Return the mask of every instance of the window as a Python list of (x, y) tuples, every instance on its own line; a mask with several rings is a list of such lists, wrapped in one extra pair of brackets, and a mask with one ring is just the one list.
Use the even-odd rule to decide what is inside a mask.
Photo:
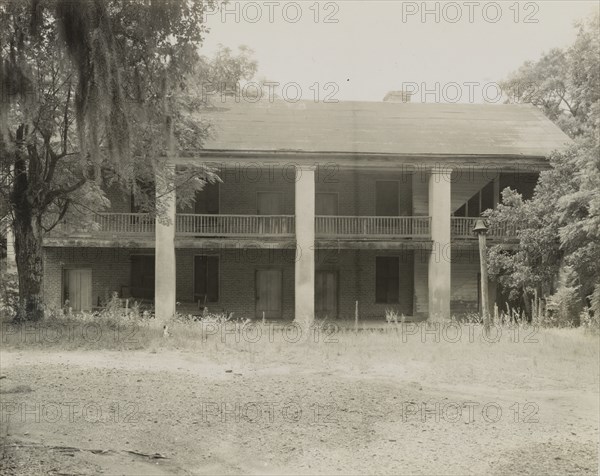
[(399, 278), (400, 264), (399, 257), (376, 257), (376, 303), (399, 303), (399, 291), (400, 285)]
[(399, 215), (399, 189), (398, 182), (394, 181), (377, 181), (375, 186), (376, 196), (375, 198), (376, 202), (376, 216), (385, 216), (390, 217)]
[(131, 288), (130, 292), (133, 297), (143, 299), (154, 299), (155, 283), (155, 257), (151, 255), (133, 255), (131, 258)]
[(284, 196), (283, 192), (273, 191), (275, 192), (257, 192), (257, 215), (283, 215), (284, 209)]
[(219, 256), (195, 256), (194, 261), (194, 301), (200, 300), (201, 304), (208, 303), (214, 303), (219, 301)]
[(338, 193), (316, 193), (315, 200), (315, 212), (317, 216), (338, 216)]
[(196, 214), (219, 214), (219, 183), (206, 183), (202, 191), (196, 192), (194, 210)]

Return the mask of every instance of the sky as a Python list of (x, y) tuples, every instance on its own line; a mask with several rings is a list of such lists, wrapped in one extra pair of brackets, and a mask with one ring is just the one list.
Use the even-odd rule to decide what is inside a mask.
[(283, 0), (245, 1), (231, 1), (224, 9), (207, 12), (206, 22), (210, 30), (203, 47), (203, 54), (209, 56), (217, 50), (219, 44), (235, 49), (242, 44), (252, 48), (259, 65), (256, 78), (279, 82), (276, 93), (291, 101), (298, 97), (320, 101), (343, 100), (381, 101), (388, 91), (404, 89), (413, 92), (413, 102), (501, 102), (497, 82), (519, 67), (525, 60), (534, 60), (552, 48), (569, 46), (576, 37), (575, 21), (588, 17), (600, 7), (598, 1), (478, 1), (432, 2), (389, 0), (287, 1)]

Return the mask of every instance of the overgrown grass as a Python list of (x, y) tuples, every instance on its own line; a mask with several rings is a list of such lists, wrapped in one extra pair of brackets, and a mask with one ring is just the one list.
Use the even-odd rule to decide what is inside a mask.
[(125, 311), (115, 296), (103, 312), (75, 314), (68, 309), (52, 311), (44, 321), (37, 323), (14, 323), (7, 320), (0, 321), (0, 342), (5, 350), (46, 350), (147, 351), (153, 353), (174, 351), (191, 352), (216, 364), (269, 366), (276, 363), (295, 365), (304, 363), (314, 369), (323, 367), (355, 370), (373, 375), (410, 371), (426, 380), (430, 377), (453, 384), (459, 382), (486, 381), (510, 386), (520, 383), (525, 389), (530, 382), (543, 377), (551, 387), (553, 378), (572, 382), (575, 386), (580, 382), (598, 381), (598, 342), (597, 321), (590, 318), (586, 326), (575, 328), (541, 327), (542, 323), (528, 324), (516, 313), (502, 313), (496, 315), (489, 334), (485, 333), (479, 315), (475, 314), (456, 319), (411, 323), (391, 310), (386, 313), (386, 321), (372, 328), (359, 321), (358, 330), (352, 322), (343, 327), (334, 321), (321, 321), (308, 328), (289, 322), (276, 323), (236, 319), (231, 316), (210, 314), (199, 317), (179, 315), (165, 323), (134, 307)]
[(540, 328), (528, 325), (494, 325), (488, 337), (479, 323), (440, 322), (384, 324), (381, 328), (354, 330), (354, 326), (339, 328), (322, 322), (307, 331), (292, 324), (276, 324), (227, 320), (226, 316), (210, 316), (202, 322), (179, 318), (168, 322), (166, 334), (163, 323), (153, 320), (116, 321), (105, 316), (70, 316), (46, 321), (38, 325), (2, 323), (0, 341), (4, 350), (50, 351), (138, 351), (168, 355), (175, 351), (207, 363), (231, 369), (264, 369), (278, 367), (337, 372), (374, 378), (404, 377), (424, 385), (431, 381), (450, 386), (489, 385), (519, 390), (539, 389), (589, 388), (590, 384), (599, 385), (599, 339), (582, 328)]

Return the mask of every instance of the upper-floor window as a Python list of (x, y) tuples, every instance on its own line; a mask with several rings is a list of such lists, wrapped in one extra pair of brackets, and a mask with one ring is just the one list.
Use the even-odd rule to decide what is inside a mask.
[(284, 215), (284, 193), (277, 191), (269, 191), (267, 192), (257, 192), (257, 215)]
[(219, 207), (220, 203), (219, 198), (219, 182), (215, 183), (206, 183), (203, 190), (197, 192), (195, 197), (194, 212), (197, 214), (219, 214)]
[(339, 201), (337, 193), (316, 193), (315, 200), (315, 212), (317, 216), (337, 216), (339, 211)]
[(401, 216), (408, 216), (412, 215), (412, 210), (413, 206), (412, 199), (412, 179), (408, 179), (397, 181), (375, 181), (375, 212), (376, 216), (390, 217)]

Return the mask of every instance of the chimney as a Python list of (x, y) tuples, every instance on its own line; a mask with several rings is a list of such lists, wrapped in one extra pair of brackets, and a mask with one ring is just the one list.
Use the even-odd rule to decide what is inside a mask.
[(413, 93), (400, 90), (401, 91), (391, 91), (387, 93), (383, 100), (384, 102), (403, 103), (410, 103), (412, 94)]

